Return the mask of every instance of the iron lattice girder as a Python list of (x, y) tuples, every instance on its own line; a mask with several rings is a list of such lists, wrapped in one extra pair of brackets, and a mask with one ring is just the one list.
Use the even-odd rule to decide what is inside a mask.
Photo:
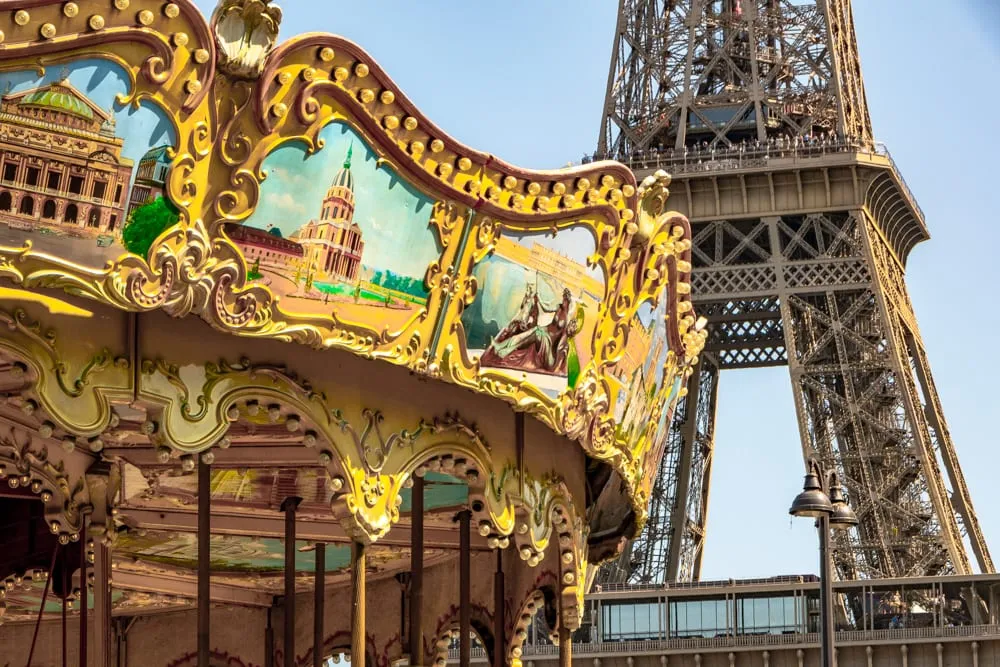
[[(713, 447), (719, 369), (789, 364), (803, 453), (817, 456), (841, 472), (861, 522), (856, 530), (839, 535), (832, 554), (841, 577), (883, 577), (970, 571), (970, 563), (961, 540), (967, 536), (981, 571), (993, 569), (940, 407), (903, 280), (903, 263), (914, 245), (928, 237), (923, 215), (887, 152), (873, 143), (849, 0), (821, 0), (818, 5), (791, 0), (621, 0), (598, 151), (644, 170), (664, 168), (675, 173), (673, 205), (693, 221), (692, 291), (697, 310), (708, 318), (710, 334), (702, 368), (691, 377), (688, 396), (677, 409), (652, 495), (648, 528), (618, 562), (615, 578), (643, 582), (699, 578)], [(810, 134), (837, 133), (836, 141), (812, 141)]]
[(804, 136), (816, 132), (831, 132), (870, 144), (872, 138), (849, 2), (845, 0), (824, 0), (822, 7), (783, 0), (620, 0), (598, 151), (620, 159), (658, 146), (681, 147), (700, 140), (727, 146), (740, 138), (750, 137), (762, 141), (774, 136)]
[[(789, 363), (804, 448), (841, 472), (860, 521), (858, 530), (838, 536), (833, 555), (841, 578), (924, 575), (972, 570), (961, 540), (981, 535), (969, 502), (965, 513), (944, 500), (965, 486), (955, 459), (941, 465), (952, 448), (945, 427), (935, 428), (930, 422), (944, 424), (917, 333), (906, 325), (912, 318), (899, 266), (886, 248), (874, 249), (882, 242), (866, 212), (856, 211), (738, 222), (716, 221), (699, 230), (710, 266), (697, 266), (694, 273), (747, 268), (737, 263), (734, 267), (715, 258), (743, 261), (746, 255), (732, 250), (749, 236), (755, 240), (754, 256), (773, 258), (769, 264), (755, 264), (779, 276), (771, 292), (745, 296), (751, 285), (734, 285), (735, 295), (695, 295), (698, 312), (708, 318), (710, 333), (702, 372), (676, 413), (654, 494), (650, 525), (656, 525), (655, 539), (634, 541), (628, 559), (634, 581), (654, 582), (664, 579), (697, 579), (703, 547), (713, 444), (718, 369)], [(822, 278), (807, 284), (786, 280), (794, 271), (813, 271)], [(981, 569), (993, 569), (984, 545), (973, 549)], [(930, 399), (926, 408), (918, 396), (918, 385)], [(828, 268), (853, 266), (851, 274)], [(694, 423), (688, 420), (690, 410), (698, 410)], [(723, 229), (725, 243), (715, 243)]]

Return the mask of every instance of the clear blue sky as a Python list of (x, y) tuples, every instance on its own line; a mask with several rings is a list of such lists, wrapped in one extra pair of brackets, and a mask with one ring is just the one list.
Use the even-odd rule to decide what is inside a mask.
[[(1000, 376), (1000, 363), (993, 354), (1000, 318), (985, 302), (992, 297), (997, 246), (987, 231), (995, 221), (997, 138), (985, 125), (1000, 108), (1000, 89), (993, 83), (1000, 68), (1000, 48), (993, 30), (1000, 18), (995, 0), (858, 0), (854, 8), (869, 103), (877, 138), (887, 143), (925, 211), (933, 237), (910, 255), (908, 282), (948, 420), (983, 527), (996, 558), (1000, 562), (1000, 484), (996, 483), (994, 415), (1000, 413), (994, 379)], [(430, 118), (459, 140), (524, 167), (556, 168), (595, 149), (618, 1), (614, 0), (510, 0), (504, 3), (446, 1), (323, 3), (286, 0), (283, 37), (315, 29), (341, 34), (361, 44)], [(723, 376), (704, 578), (727, 578), (816, 571), (816, 537), (807, 520), (788, 521), (787, 506), (800, 487), (802, 464), (786, 368), (729, 373)], [(209, 11), (215, 2), (198, 0)]]

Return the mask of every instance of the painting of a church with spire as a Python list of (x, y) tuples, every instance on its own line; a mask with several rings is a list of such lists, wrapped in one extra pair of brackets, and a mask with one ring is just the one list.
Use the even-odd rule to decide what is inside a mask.
[[(174, 129), (165, 113), (151, 105), (120, 105), (119, 96), (129, 93), (130, 77), (117, 65), (104, 60), (82, 59), (61, 66), (0, 73), (0, 234), (0, 246), (9, 249), (31, 245), (34, 250), (97, 268), (129, 251), (144, 255), (159, 232), (176, 222), (176, 212), (163, 201), (153, 204), (163, 196), (170, 160), (170, 148), (175, 144)], [(152, 222), (155, 228), (138, 235), (128, 228), (139, 209), (139, 218)], [(152, 215), (152, 209), (162, 209), (162, 215)]]
[(262, 165), (265, 176), (257, 209), (244, 225), (230, 225), (226, 232), (245, 256), (251, 279), (266, 285), (279, 297), (281, 307), (288, 312), (333, 313), (349, 320), (353, 314), (371, 321), (373, 309), (379, 309), (379, 317), (389, 326), (407, 321), (414, 311), (425, 307), (428, 294), (423, 281), (428, 267), (441, 253), (429, 224), (434, 202), (402, 180), (394, 171), (379, 161), (364, 139), (345, 124), (333, 123), (320, 132), (323, 148), (309, 155), (302, 144), (286, 144), (268, 156)]

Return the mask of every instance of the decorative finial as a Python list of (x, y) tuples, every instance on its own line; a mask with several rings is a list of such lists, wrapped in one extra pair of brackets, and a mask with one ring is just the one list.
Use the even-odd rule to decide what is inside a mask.
[(343, 167), (345, 169), (351, 169), (351, 162), (353, 147), (353, 141), (352, 141), (347, 152), (345, 160)]
[(13, 86), (11, 81), (9, 80), (8, 79), (4, 87), (3, 97), (7, 96), (12, 92)]
[(70, 75), (70, 70), (68, 66), (63, 66), (60, 71), (58, 81), (61, 83), (67, 81)]
[(671, 176), (662, 170), (657, 170), (654, 174), (647, 176), (640, 184), (637, 192), (639, 199), (639, 204), (637, 210), (638, 218), (635, 222), (635, 227), (633, 245), (645, 246), (652, 237), (656, 229), (666, 217), (665, 206), (670, 193), (668, 187), (671, 182)]
[(276, 42), (282, 15), (280, 7), (271, 4), (271, 0), (220, 0), (212, 17), (212, 25), (219, 51), (218, 68), (227, 75), (238, 78), (255, 79), (262, 74), (265, 61)]

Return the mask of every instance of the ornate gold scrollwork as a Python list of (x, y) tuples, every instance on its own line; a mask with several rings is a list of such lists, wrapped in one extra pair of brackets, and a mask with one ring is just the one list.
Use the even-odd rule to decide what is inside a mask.
[[(338, 349), (400, 365), (504, 401), (579, 442), (590, 456), (610, 463), (625, 482), (640, 524), (645, 515), (644, 490), (653, 472), (654, 432), (629, 440), (617, 433), (611, 412), (618, 392), (609, 375), (625, 354), (632, 320), (645, 304), (664, 304), (669, 344), (663, 387), (673, 387), (686, 376), (705, 342), (689, 302), (690, 229), (683, 217), (665, 211), (670, 178), (661, 171), (637, 185), (626, 167), (606, 162), (550, 172), (526, 171), (459, 144), (423, 117), (371, 57), (350, 41), (327, 35), (305, 35), (274, 47), (281, 11), (265, 0), (223, 0), (209, 26), (190, 3), (177, 3), (169, 13), (155, 0), (134, 0), (128, 12), (111, 9), (63, 16), (60, 0), (36, 1), (23, 24), (7, 16), (2, 70), (43, 68), (95, 55), (115, 63), (127, 73), (129, 91), (117, 101), (137, 107), (148, 102), (165, 113), (176, 137), (164, 193), (178, 209), (178, 224), (160, 234), (145, 257), (126, 255), (100, 269), (25, 248), (0, 248), (0, 276), (28, 288), (57, 288), (133, 312), (161, 308), (173, 316), (197, 314), (223, 333), (301, 343), (319, 349)], [(225, 226), (245, 223), (259, 206), (266, 158), (285, 145), (297, 141), (309, 155), (323, 149), (322, 131), (333, 123), (347, 124), (371, 149), (378, 169), (391, 171), (434, 204), (427, 220), (441, 251), (424, 273), (427, 302), (394, 325), (335, 312), (296, 312), (269, 287), (251, 281), (246, 260)], [(552, 394), (528, 379), (486, 369), (468, 354), (461, 319), (483, 290), (472, 271), (494, 253), (503, 236), (567, 232), (571, 227), (588, 231), (595, 243), (587, 262), (603, 275), (604, 285), (590, 340), (583, 341), (589, 360), (573, 386)], [(243, 397), (261, 393), (285, 400), (333, 441), (348, 435), (319, 400), (278, 369), (204, 368), (193, 385), (177, 367), (149, 359), (138, 376), (151, 401), (161, 401), (163, 425), (186, 454), (201, 451), (224, 436), (230, 407)], [(411, 449), (428, 433), (423, 424), (381, 439), (374, 420), (339, 462), (366, 532), (375, 535), (391, 526), (398, 489), (408, 472), (391, 464), (392, 450)], [(130, 391), (131, 374), (110, 351), (101, 350), (74, 364), (54, 358), (53, 371), (39, 369), (41, 402), (74, 429), (97, 434), (111, 419), (102, 384)], [(31, 358), (53, 359), (52, 343), (10, 314), (8, 319)], [(658, 417), (671, 412), (681, 391), (661, 392), (651, 412)], [(495, 540), (514, 530), (507, 508), (497, 507)], [(58, 39), (37, 39), (41, 25), (58, 26)], [(387, 512), (385, 521), (375, 519), (375, 507)]]
[(66, 470), (65, 462), (54, 453), (50, 455), (49, 448), (30, 431), (0, 422), (0, 478), (13, 489), (23, 488), (39, 496), (45, 507), (45, 518), (52, 532), (58, 536), (60, 542), (65, 544), (78, 538), (81, 527), (80, 506), (86, 497), (83, 479), (72, 479)]

